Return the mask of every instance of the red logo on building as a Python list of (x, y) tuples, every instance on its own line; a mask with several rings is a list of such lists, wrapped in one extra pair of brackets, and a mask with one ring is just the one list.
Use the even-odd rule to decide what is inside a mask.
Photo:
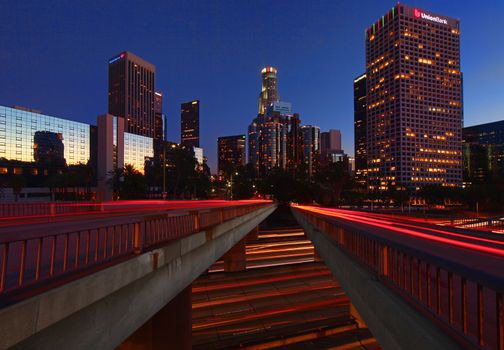
[(420, 18), (421, 14), (421, 13), (418, 9), (414, 9), (414, 15), (416, 18)]

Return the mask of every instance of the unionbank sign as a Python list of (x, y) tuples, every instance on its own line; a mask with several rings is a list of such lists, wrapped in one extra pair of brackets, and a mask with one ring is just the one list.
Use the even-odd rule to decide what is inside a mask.
[(447, 19), (443, 18), (441, 18), (438, 16), (434, 16), (427, 14), (420, 10), (416, 9), (414, 9), (414, 15), (416, 18), (420, 18), (434, 22), (442, 24), (448, 24), (448, 23)]

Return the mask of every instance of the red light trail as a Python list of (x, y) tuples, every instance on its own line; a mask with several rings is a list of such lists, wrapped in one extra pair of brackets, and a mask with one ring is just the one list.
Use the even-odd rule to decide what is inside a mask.
[[(377, 214), (371, 215), (374, 217), (369, 217), (368, 213), (347, 211), (338, 209), (321, 208), (299, 205), (297, 208), (327, 216), (359, 223), (381, 228), (394, 232), (410, 236), (437, 242), (470, 250), (504, 257), (504, 250), (500, 248), (485, 246), (480, 244), (443, 237), (432, 234), (420, 232), (422, 230), (433, 232), (443, 235), (476, 242), (481, 242), (493, 244), (501, 246), (504, 245), (502, 241), (488, 239), (445, 231), (412, 224), (394, 222), (382, 219), (376, 219)], [(398, 226), (404, 226), (410, 228), (403, 228)]]

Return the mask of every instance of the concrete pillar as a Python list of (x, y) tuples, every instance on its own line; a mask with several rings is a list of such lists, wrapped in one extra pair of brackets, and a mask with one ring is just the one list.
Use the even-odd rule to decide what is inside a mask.
[(318, 253), (316, 249), (314, 249), (314, 262), (322, 262), (322, 259)]
[(258, 238), (259, 227), (257, 225), (254, 229), (247, 234), (246, 239), (247, 242), (257, 240)]
[(192, 347), (192, 289), (190, 284), (141, 327), (119, 346), (115, 350), (159, 350), (163, 349), (170, 350), (190, 350)]
[(354, 321), (356, 321), (358, 327), (361, 328), (367, 328), (367, 327), (361, 316), (357, 310), (352, 302), (350, 302), (349, 305), (349, 313), (351, 317)]
[(223, 257), (224, 263), (224, 272), (231, 272), (242, 271), (246, 269), (246, 247), (245, 240), (246, 242), (246, 237), (241, 240), (226, 253), (225, 253)]

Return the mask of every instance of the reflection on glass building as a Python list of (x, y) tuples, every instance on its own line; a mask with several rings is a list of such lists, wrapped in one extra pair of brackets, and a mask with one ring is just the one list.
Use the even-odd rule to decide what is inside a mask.
[(64, 150), (64, 157), (68, 165), (81, 163), (86, 164), (90, 157), (90, 125), (83, 123), (67, 120), (17, 108), (13, 108), (0, 106), (0, 158), (28, 162), (35, 162), (35, 156), (34, 152), (35, 146), (35, 134), (38, 132), (50, 132), (61, 136)]
[(504, 177), (504, 121), (500, 121), (463, 128), (463, 145), (464, 167), (464, 180), (476, 183), (487, 183)]
[(151, 138), (139, 135), (127, 133), (124, 133), (124, 164), (129, 164), (142, 173), (144, 173), (145, 163), (146, 158), (150, 158), (153, 157), (153, 139)]

